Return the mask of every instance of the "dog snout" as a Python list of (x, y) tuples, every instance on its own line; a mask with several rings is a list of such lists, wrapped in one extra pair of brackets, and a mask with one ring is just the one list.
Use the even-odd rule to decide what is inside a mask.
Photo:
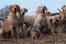
[(43, 8), (41, 12), (45, 12), (45, 8), (44, 10)]
[(26, 13), (22, 12), (22, 16), (23, 15)]
[(18, 11), (16, 10), (18, 9), (14, 8), (14, 12)]
[(45, 11), (43, 8), (42, 11)]
[(55, 24), (57, 24), (56, 20), (54, 23)]

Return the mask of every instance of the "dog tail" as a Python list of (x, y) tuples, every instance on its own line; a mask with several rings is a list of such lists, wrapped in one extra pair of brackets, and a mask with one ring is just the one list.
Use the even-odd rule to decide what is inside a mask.
[(3, 32), (3, 29), (0, 29), (0, 36)]

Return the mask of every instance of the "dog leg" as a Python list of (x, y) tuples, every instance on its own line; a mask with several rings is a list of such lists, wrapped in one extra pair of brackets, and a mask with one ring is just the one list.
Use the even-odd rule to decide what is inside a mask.
[(51, 32), (53, 35), (57, 35), (56, 34), (54, 31), (54, 27), (51, 28)]
[(17, 27), (13, 27), (14, 37), (17, 37), (16, 28)]
[(16, 30), (16, 34), (18, 40), (19, 37), (19, 32), (18, 31), (20, 26), (17, 25)]

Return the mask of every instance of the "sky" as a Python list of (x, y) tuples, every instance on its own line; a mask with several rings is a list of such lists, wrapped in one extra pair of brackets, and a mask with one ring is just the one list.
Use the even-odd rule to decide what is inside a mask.
[(64, 5), (66, 5), (66, 0), (0, 0), (0, 9), (5, 7), (6, 6), (10, 6), (8, 5), (15, 4), (20, 5), (21, 8), (27, 8), (28, 10), (27, 14), (30, 15), (30, 14), (34, 14), (36, 10), (39, 5), (44, 5), (48, 8), (48, 12), (49, 11), (52, 13), (59, 12), (58, 9), (59, 8), (60, 8)]

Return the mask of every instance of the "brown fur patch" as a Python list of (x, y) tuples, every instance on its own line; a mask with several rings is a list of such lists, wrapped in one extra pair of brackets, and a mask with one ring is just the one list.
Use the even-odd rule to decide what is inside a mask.
[(47, 7), (42, 5), (38, 7), (36, 12), (38, 16), (39, 13), (41, 13), (40, 10), (43, 9), (47, 11)]

